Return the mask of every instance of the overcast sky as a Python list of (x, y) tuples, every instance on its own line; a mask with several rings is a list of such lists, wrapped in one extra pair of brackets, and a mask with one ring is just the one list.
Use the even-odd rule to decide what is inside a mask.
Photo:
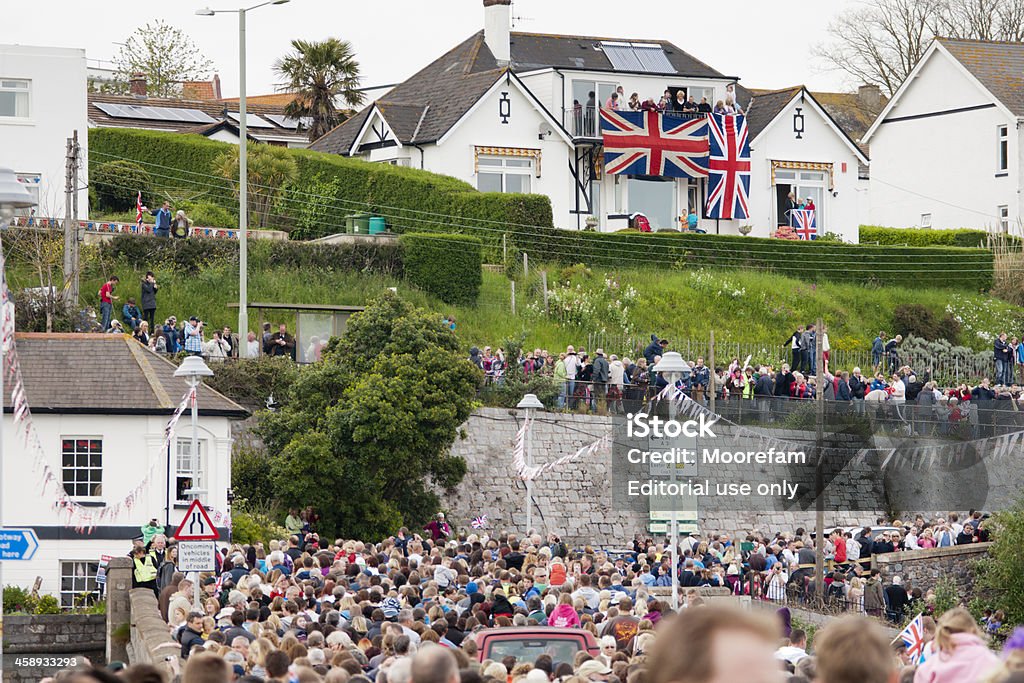
[[(857, 0), (734, 0), (728, 3), (693, 0), (663, 0), (638, 5), (610, 0), (515, 0), (516, 30), (545, 33), (569, 33), (607, 37), (667, 39), (726, 74), (738, 76), (747, 87), (777, 88), (803, 83), (818, 90), (847, 89), (851, 86), (840, 74), (824, 71), (811, 54), (811, 46), (824, 39), (824, 30), (832, 16)], [(255, 94), (274, 92), (273, 61), (288, 50), (290, 39), (338, 37), (353, 42), (367, 86), (400, 81), (484, 26), (482, 0), (388, 0), (384, 2), (361, 0), (291, 0), (287, 5), (262, 7), (248, 15), (248, 93)], [(86, 48), (88, 58), (110, 60), (131, 31), (157, 17), (185, 30), (220, 72), (224, 97), (238, 95), (237, 19), (235, 15), (195, 16), (195, 9), (206, 6), (206, 0), (35, 0), (27, 1), (3, 0), (0, 42)], [(259, 0), (221, 0), (210, 5), (214, 9), (231, 9), (258, 4)]]

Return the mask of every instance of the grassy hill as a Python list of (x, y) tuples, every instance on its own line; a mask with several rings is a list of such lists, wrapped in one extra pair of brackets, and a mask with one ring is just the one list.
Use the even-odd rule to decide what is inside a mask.
[[(822, 317), (829, 325), (831, 345), (837, 350), (866, 350), (879, 328), (894, 334), (893, 311), (902, 304), (918, 304), (940, 317), (948, 312), (961, 323), (960, 343), (979, 349), (989, 348), (993, 330), (1024, 328), (1024, 309), (981, 295), (941, 289), (916, 289), (837, 283), (814, 284), (770, 273), (702, 269), (638, 268), (602, 271), (581, 266), (532, 265), (528, 276), (517, 278), (515, 315), (511, 310), (511, 285), (505, 274), (486, 269), (477, 305), (454, 307), (408, 285), (401, 277), (322, 268), (296, 270), (267, 264), (255, 244), (250, 256), (249, 301), (284, 303), (362, 305), (390, 286), (419, 306), (456, 318), (458, 334), (466, 345), (501, 345), (506, 339), (524, 337), (526, 346), (560, 350), (568, 344), (603, 346), (610, 352), (628, 352), (655, 332), (676, 341), (705, 340), (713, 328), (719, 341), (752, 342), (778, 349), (796, 326)], [(161, 284), (157, 317), (197, 315), (211, 324), (237, 326), (237, 311), (227, 307), (238, 299), (237, 265), (228, 259), (215, 259), (196, 272), (185, 274), (168, 265), (150, 265)], [(100, 263), (94, 251), (87, 250), (82, 282), (83, 303), (95, 304), (95, 293), (108, 274), (117, 273), (122, 280), (122, 299), (138, 295), (138, 284), (147, 267), (133, 267), (127, 261)], [(23, 265), (14, 264), (9, 275), (13, 289), (40, 285), (37, 278)], [(548, 310), (545, 314), (540, 271), (547, 270)], [(258, 318), (253, 311), (249, 328), (256, 329)], [(293, 325), (294, 320), (284, 316), (278, 321)]]

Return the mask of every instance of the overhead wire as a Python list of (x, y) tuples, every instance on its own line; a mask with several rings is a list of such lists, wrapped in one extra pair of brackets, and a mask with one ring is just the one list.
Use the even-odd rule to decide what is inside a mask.
[[(437, 224), (436, 218), (445, 219), (446, 225), (473, 231), (535, 239), (536, 233), (502, 227), (494, 228), (457, 222), (467, 217), (347, 199), (293, 189), (277, 200), (302, 206), (297, 196), (317, 200), (333, 209), (348, 210), (346, 205), (372, 210), (383, 217), (433, 225)], [(680, 244), (678, 239), (654, 234), (643, 237), (648, 244), (693, 252), (728, 254), (717, 258), (749, 263), (745, 256), (728, 256), (736, 252), (736, 247), (692, 244)], [(234, 193), (234, 182), (219, 176), (96, 151), (94, 155), (131, 162), (160, 169), (168, 169), (214, 182), (215, 188)], [(600, 251), (618, 255), (623, 245), (608, 245), (602, 234), (577, 231), (565, 231), (565, 239), (590, 242), (586, 248), (599, 251), (583, 252), (600, 257)], [(743, 247), (743, 254), (761, 254), (803, 257), (808, 255), (806, 246), (795, 242), (793, 245), (779, 245), (767, 250)], [(858, 245), (831, 245), (827, 248), (815, 247), (814, 256), (857, 256)], [(949, 254), (916, 254), (915, 263), (946, 265), (949, 261)], [(493, 223), (497, 225), (547, 230), (558, 230), (545, 226), (539, 226), (481, 218), (472, 218), (473, 222)], [(978, 264), (988, 263), (988, 259), (985, 255), (959, 254), (959, 259), (976, 260)], [(158, 172), (148, 171), (151, 176), (187, 183), (178, 176)], [(905, 265), (898, 270), (884, 272), (907, 272), (905, 255), (894, 255), (891, 259)], [(275, 192), (281, 189), (249, 181), (248, 186)], [(832, 261), (815, 258), (816, 262), (830, 264), (848, 263), (845, 261)], [(818, 269), (813, 267), (808, 268), (777, 266), (798, 270)], [(418, 218), (411, 214), (425, 215), (431, 218)], [(284, 214), (276, 214), (281, 217), (295, 218)]]

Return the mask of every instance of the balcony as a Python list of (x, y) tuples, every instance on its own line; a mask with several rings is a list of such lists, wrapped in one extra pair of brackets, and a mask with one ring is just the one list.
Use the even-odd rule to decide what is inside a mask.
[[(562, 116), (562, 123), (565, 128), (574, 139), (584, 141), (589, 140), (596, 141), (602, 138), (600, 127), (600, 117), (598, 107), (576, 107), (563, 109)], [(686, 113), (671, 111), (665, 115), (671, 118), (681, 120), (690, 120), (705, 116), (703, 113)]]

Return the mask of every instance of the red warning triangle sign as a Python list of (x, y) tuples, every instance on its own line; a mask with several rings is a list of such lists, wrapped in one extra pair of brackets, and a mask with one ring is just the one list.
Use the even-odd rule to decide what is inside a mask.
[(198, 500), (193, 500), (177, 530), (174, 535), (175, 539), (181, 541), (206, 540), (219, 540), (219, 534), (207, 511)]

